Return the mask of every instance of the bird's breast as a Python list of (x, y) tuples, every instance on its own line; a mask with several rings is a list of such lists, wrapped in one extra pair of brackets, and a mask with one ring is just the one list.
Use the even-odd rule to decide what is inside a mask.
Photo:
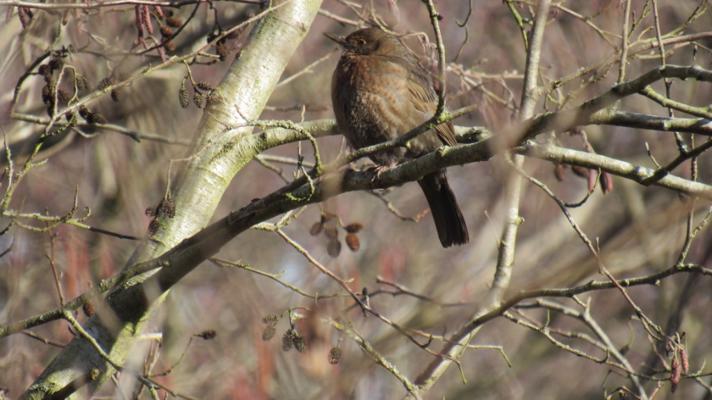
[(408, 76), (408, 72), (403, 66), (387, 61), (375, 56), (343, 56), (336, 71), (338, 76), (336, 80), (342, 87), (351, 89), (356, 92), (371, 92), (384, 94), (405, 83)]
[[(332, 82), (332, 99), (336, 118), (339, 127), (353, 147), (360, 148), (395, 138), (427, 120), (430, 116), (413, 106), (414, 99), (411, 92), (408, 69), (400, 63), (381, 57), (375, 56), (343, 55), (335, 71)], [(395, 158), (391, 154), (384, 157), (390, 159)], [(402, 153), (401, 148), (396, 153)]]

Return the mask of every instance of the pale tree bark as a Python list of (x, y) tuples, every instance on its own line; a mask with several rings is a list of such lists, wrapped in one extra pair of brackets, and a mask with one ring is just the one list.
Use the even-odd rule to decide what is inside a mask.
[[(232, 178), (261, 150), (258, 140), (245, 125), (260, 115), (288, 62), (307, 32), (321, 4), (320, 0), (290, 0), (276, 3), (273, 8), (255, 27), (248, 42), (209, 102), (196, 135), (195, 145), (188, 156), (190, 160), (172, 197), (176, 207), (175, 217), (161, 221), (161, 226), (154, 236), (135, 252), (127, 264), (156, 257), (207, 225)], [(77, 337), (63, 349), (23, 395), (24, 399), (67, 398), (84, 385), (91, 392), (96, 391), (115, 370), (85, 338)], [(96, 341), (115, 364), (122, 365), (126, 360), (157, 296), (131, 290), (143, 277), (125, 284), (106, 301), (114, 313), (111, 325), (96, 315), (83, 327)], [(168, 289), (162, 288), (160, 292), (166, 293)]]

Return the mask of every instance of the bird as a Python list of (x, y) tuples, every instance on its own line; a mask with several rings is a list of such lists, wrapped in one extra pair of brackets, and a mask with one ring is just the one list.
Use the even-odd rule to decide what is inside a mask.
[[(342, 46), (342, 53), (332, 77), (331, 88), (332, 105), (338, 128), (352, 147), (357, 149), (391, 140), (403, 135), (432, 118), (436, 111), (438, 103), (438, 96), (434, 88), (432, 75), (420, 64), (417, 56), (396, 36), (375, 26), (355, 31), (344, 38), (325, 35)], [(423, 176), (418, 182), (428, 202), (442, 247), (465, 244), (470, 241), (467, 226), (454, 194), (447, 180), (446, 173), (444, 169)], [(455, 145), (456, 141), (453, 124), (446, 122), (408, 141), (404, 148), (400, 147), (372, 154), (370, 158), (379, 166), (391, 166), (403, 161), (424, 155), (443, 145)]]

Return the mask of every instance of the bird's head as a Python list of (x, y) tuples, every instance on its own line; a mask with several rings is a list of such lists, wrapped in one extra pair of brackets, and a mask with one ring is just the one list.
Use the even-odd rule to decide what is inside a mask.
[(358, 30), (343, 38), (336, 37), (325, 33), (325, 36), (341, 45), (345, 53), (364, 55), (373, 55), (382, 54), (386, 55), (400, 52), (403, 46), (397, 37), (386, 32), (379, 28), (372, 27)]

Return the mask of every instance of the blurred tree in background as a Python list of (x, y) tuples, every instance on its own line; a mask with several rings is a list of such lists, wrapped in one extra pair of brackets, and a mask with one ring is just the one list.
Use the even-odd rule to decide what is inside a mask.
[[(0, 214), (0, 391), (9, 398), (76, 398), (389, 399), (393, 398), (502, 399), (557, 398), (712, 399), (712, 340), (705, 329), (712, 327), (711, 296), (712, 143), (712, 5), (709, 0), (475, 1), (355, 0), (125, 0), (70, 2), (0, 1), (6, 19), (0, 30), (0, 132), (3, 138)], [(453, 120), (461, 142), (376, 174), (364, 153), (349, 149), (333, 124), (329, 81), (341, 50), (322, 34), (342, 35), (375, 24), (401, 36), (437, 78), (449, 112), (435, 113), (433, 121)], [(415, 179), (449, 165), (449, 177), (470, 228), (470, 244), (443, 250)]]

